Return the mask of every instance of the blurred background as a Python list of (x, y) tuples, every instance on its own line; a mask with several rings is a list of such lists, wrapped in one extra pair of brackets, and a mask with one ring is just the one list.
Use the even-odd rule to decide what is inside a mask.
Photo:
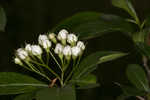
[[(0, 0), (0, 5), (4, 8), (7, 18), (7, 24), (5, 32), (0, 32), (0, 72), (7, 71), (14, 71), (25, 72), (13, 63), (13, 57), (15, 50), (21, 46), (25, 45), (25, 43), (37, 43), (37, 38), (39, 34), (47, 32), (61, 21), (66, 18), (76, 13), (86, 11), (93, 11), (106, 13), (117, 14), (127, 18), (128, 14), (121, 10), (112, 6), (111, 4), (111, 0)], [(134, 47), (132, 42), (129, 38), (124, 35), (118, 32), (116, 33), (108, 34), (96, 39), (92, 39), (88, 41), (88, 52), (93, 52), (99, 50), (115, 50), (119, 51), (130, 52), (130, 55), (117, 60), (100, 65), (98, 69), (94, 73), (98, 76), (98, 80), (101, 84), (101, 87), (87, 90), (77, 90), (77, 100), (115, 100), (116, 96), (120, 95), (121, 91), (119, 87), (115, 83), (115, 82), (127, 84), (128, 83), (126, 78), (125, 73), (126, 66), (130, 63), (141, 63), (140, 55), (137, 54), (137, 52), (134, 52)], [(141, 19), (144, 19), (145, 16), (150, 14), (150, 5), (149, 7), (150, 1), (148, 0), (132, 0), (135, 8), (137, 12)], [(0, 96), (0, 100), (12, 100), (13, 96)]]

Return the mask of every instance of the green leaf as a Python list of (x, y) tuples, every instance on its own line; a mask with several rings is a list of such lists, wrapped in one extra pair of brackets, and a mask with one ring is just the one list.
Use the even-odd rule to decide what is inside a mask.
[(121, 89), (122, 89), (124, 94), (129, 97), (130, 96), (143, 96), (147, 93), (145, 92), (140, 90), (134, 87), (129, 86), (121, 85)]
[(33, 100), (35, 95), (35, 94), (36, 93), (33, 92), (29, 93), (21, 94), (14, 99), (15, 100)]
[(71, 17), (68, 18), (60, 23), (54, 28), (53, 27), (52, 32), (58, 33), (63, 28), (75, 33), (77, 33), (79, 35), (80, 39), (88, 39), (93, 38), (104, 35), (106, 33), (117, 31), (121, 31), (122, 32), (127, 34), (125, 35), (129, 35), (126, 33), (130, 33), (133, 32), (133, 28), (132, 28), (130, 23), (129, 23), (124, 19), (118, 16), (105, 14), (100, 13), (96, 12), (81, 12), (76, 14)]
[(120, 8), (124, 10), (130, 14), (136, 21), (139, 25), (139, 20), (135, 11), (130, 1), (131, 0), (112, 0), (113, 7), (114, 6)]
[(133, 37), (133, 40), (138, 51), (143, 55), (149, 58), (150, 60), (150, 45), (148, 45), (149, 40), (148, 42), (148, 40), (150, 29), (145, 29), (141, 31), (140, 32), (134, 33), (132, 37)]
[(127, 76), (130, 82), (138, 89), (142, 91), (148, 92), (149, 90), (149, 84), (146, 76), (144, 70), (141, 68), (142, 67), (136, 64), (130, 64), (127, 68)]
[(73, 79), (78, 79), (85, 76), (89, 73), (96, 69), (98, 64), (113, 60), (124, 56), (126, 55), (126, 53), (118, 52), (112, 52), (108, 51), (110, 52), (104, 51), (101, 51), (94, 53), (90, 55), (83, 59), (79, 65), (78, 69), (77, 67), (76, 70), (75, 69), (74, 74), (72, 78)]
[(37, 89), (41, 87), (48, 87), (48, 85), (33, 78), (22, 74), (11, 72), (1, 72), (0, 75), (0, 95), (13, 94), (17, 94), (29, 92), (35, 91)]
[(6, 22), (6, 16), (3, 8), (1, 6), (0, 8), (0, 31), (4, 31), (5, 30)]
[(80, 86), (76, 89), (85, 89), (94, 88), (100, 85), (97, 83), (97, 79), (95, 75), (91, 74), (88, 74), (88, 75), (79, 79), (75, 80), (72, 80), (70, 81), (74, 83), (78, 86)]
[(63, 88), (54, 88), (56, 87), (50, 88), (46, 88), (41, 90), (37, 92), (36, 96), (36, 100), (76, 100), (75, 88), (74, 90), (74, 88), (70, 86), (67, 86)]

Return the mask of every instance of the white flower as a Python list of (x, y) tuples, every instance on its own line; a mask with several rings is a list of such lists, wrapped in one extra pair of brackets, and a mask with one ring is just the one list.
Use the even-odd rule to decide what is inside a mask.
[(22, 65), (22, 62), (21, 61), (17, 56), (14, 60), (15, 64)]
[(63, 46), (59, 43), (57, 43), (54, 51), (56, 54), (61, 54), (63, 51)]
[(31, 46), (32, 50), (32, 54), (36, 56), (41, 56), (42, 52), (42, 50), (40, 46), (38, 45), (33, 45)]
[(72, 54), (75, 58), (76, 57), (80, 55), (81, 53), (81, 49), (77, 46), (71, 48)]
[(67, 38), (67, 42), (71, 44), (75, 44), (77, 42), (78, 38), (75, 34), (69, 34)]
[(41, 46), (45, 49), (49, 49), (52, 45), (51, 41), (49, 41), (47, 35), (39, 35), (38, 41)]
[(25, 60), (28, 56), (27, 50), (26, 52), (23, 48), (19, 48), (17, 51), (17, 55), (21, 60)]
[(65, 46), (63, 50), (63, 54), (66, 56), (71, 56), (71, 48), (68, 44), (67, 46)]
[(57, 40), (66, 40), (67, 39), (68, 31), (64, 29), (62, 29), (58, 34), (57, 38), (59, 39)]
[(83, 42), (82, 41), (78, 41), (77, 44), (77, 45), (81, 50), (85, 50), (85, 46)]
[(25, 50), (30, 53), (31, 53), (32, 49), (30, 44), (28, 44), (25, 46)]

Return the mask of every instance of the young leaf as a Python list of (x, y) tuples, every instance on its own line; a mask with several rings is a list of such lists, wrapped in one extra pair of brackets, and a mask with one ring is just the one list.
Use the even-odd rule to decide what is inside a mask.
[(21, 94), (14, 99), (15, 100), (33, 100), (35, 95), (35, 94), (36, 93), (33, 92), (29, 93)]
[(112, 0), (113, 7), (114, 6), (120, 8), (124, 10), (130, 14), (135, 20), (139, 25), (139, 20), (135, 11), (130, 1), (131, 0)]
[(127, 68), (127, 76), (130, 82), (134, 85), (135, 85), (136, 88), (142, 91), (148, 92), (149, 90), (149, 84), (146, 76), (144, 70), (141, 68), (142, 67), (136, 64), (130, 64)]
[(37, 89), (41, 87), (48, 87), (48, 85), (44, 84), (44, 83), (37, 80), (31, 77), (17, 73), (11, 72), (1, 72), (0, 75), (0, 95), (13, 94), (17, 94), (29, 92), (35, 91)]
[(121, 57), (126, 55), (126, 53), (118, 52), (112, 52), (108, 51), (110, 52), (105, 51), (102, 51), (94, 53), (83, 59), (83, 62), (82, 60), (78, 68), (76, 68), (75, 72), (74, 70), (74, 74), (72, 78), (73, 79), (78, 79), (85, 76), (89, 73), (96, 69), (97, 66), (95, 66), (101, 63), (113, 60)]
[(71, 17), (68, 18), (60, 23), (54, 28), (53, 27), (52, 31), (57, 33), (59, 30), (64, 28), (68, 30), (78, 34), (81, 40), (82, 39), (87, 39), (97, 37), (102, 35), (106, 33), (117, 31), (121, 31), (122, 32), (127, 34), (125, 35), (129, 35), (126, 33), (130, 33), (133, 32), (133, 28), (132, 28), (130, 23), (129, 23), (124, 19), (118, 16), (113, 15), (109, 15), (95, 12), (81, 12), (76, 14)]
[(50, 88), (46, 88), (41, 90), (37, 92), (36, 96), (36, 100), (76, 100), (75, 88), (74, 90), (74, 88), (70, 86), (67, 86), (63, 88), (54, 88), (56, 87)]
[(78, 86), (80, 86), (76, 89), (86, 89), (93, 88), (99, 86), (98, 82), (97, 84), (97, 79), (95, 75), (91, 74), (88, 74), (88, 75), (79, 79), (75, 80), (71, 80), (72, 83), (74, 83)]
[(6, 16), (3, 8), (1, 6), (0, 8), (0, 31), (4, 31), (5, 30), (6, 22)]

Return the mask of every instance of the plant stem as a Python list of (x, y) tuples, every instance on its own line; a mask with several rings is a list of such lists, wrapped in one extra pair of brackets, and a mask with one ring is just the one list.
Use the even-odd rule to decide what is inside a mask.
[(59, 67), (62, 72), (62, 69), (60, 65), (54, 56), (51, 52), (50, 50), (50, 54), (55, 61)]
[(143, 65), (147, 73), (148, 79), (150, 83), (150, 70), (148, 65), (147, 64), (148, 60), (145, 55), (144, 57), (143, 55)]
[(47, 76), (46, 75), (41, 73), (39, 70), (35, 69), (33, 65), (28, 62), (25, 63), (32, 69), (30, 71), (34, 72), (40, 75), (41, 76), (42, 76), (48, 80), (49, 81), (51, 81), (51, 79)]
[(58, 74), (53, 71), (50, 67), (44, 64), (39, 63), (35, 61), (31, 61), (34, 63), (38, 65), (42, 66), (46, 68), (53, 74), (60, 80), (60, 78)]

